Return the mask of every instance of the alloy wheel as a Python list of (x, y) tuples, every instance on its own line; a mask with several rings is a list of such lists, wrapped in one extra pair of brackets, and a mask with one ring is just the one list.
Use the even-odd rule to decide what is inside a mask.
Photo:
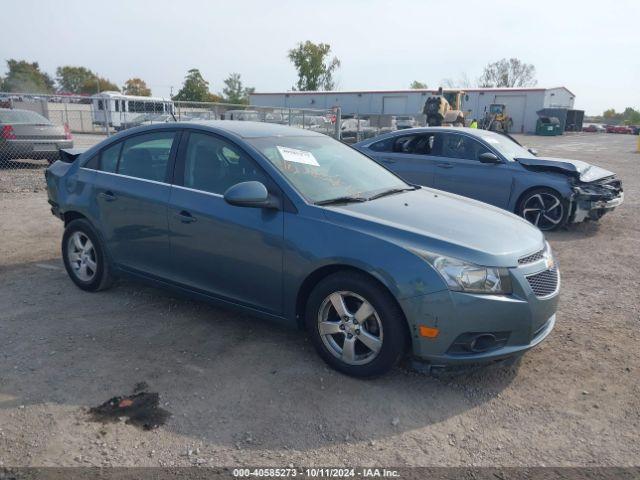
[(339, 291), (331, 294), (322, 302), (318, 314), (318, 330), (323, 343), (332, 355), (349, 365), (362, 365), (370, 363), (377, 357), (382, 347), (383, 339), (382, 321), (371, 303), (361, 296), (353, 292), (347, 291)]
[(522, 216), (541, 230), (551, 230), (561, 223), (564, 215), (564, 208), (559, 198), (552, 194), (541, 192), (533, 195), (528, 198), (524, 204), (522, 210)]
[(67, 258), (74, 274), (78, 279), (84, 282), (90, 282), (95, 276), (97, 272), (97, 258), (95, 248), (92, 242), (87, 235), (80, 231), (75, 231), (69, 238), (67, 246)]

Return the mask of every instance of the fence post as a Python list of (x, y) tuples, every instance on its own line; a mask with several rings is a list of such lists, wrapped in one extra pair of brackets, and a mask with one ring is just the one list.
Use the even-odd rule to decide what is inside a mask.
[(104, 116), (104, 120), (105, 134), (108, 138), (109, 134), (109, 115), (107, 106), (108, 106), (107, 102), (108, 98), (103, 98), (102, 101)]
[(335, 130), (334, 135), (337, 140), (341, 140), (341, 108), (336, 106), (334, 110), (335, 114), (335, 124), (334, 126)]

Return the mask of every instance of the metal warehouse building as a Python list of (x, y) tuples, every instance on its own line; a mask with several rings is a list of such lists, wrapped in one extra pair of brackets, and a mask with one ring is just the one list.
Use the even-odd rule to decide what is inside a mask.
[[(421, 114), (426, 98), (437, 93), (437, 89), (415, 90), (371, 91), (350, 91), (346, 92), (332, 91), (308, 92), (259, 93), (251, 94), (250, 103), (255, 106), (270, 107), (327, 109), (340, 106), (343, 115), (369, 115), (373, 114), (414, 115)], [(474, 88), (464, 89), (462, 108), (469, 119), (474, 118), (479, 119), (483, 117), (486, 108), (493, 103), (504, 104), (513, 120), (512, 132), (535, 132), (538, 111), (547, 108), (573, 109), (575, 96), (566, 86), (554, 88)], [(444, 92), (460, 90), (445, 89)]]

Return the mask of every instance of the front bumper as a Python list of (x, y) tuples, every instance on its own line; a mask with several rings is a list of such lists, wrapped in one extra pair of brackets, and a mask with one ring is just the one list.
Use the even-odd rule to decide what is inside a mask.
[(573, 198), (573, 210), (569, 221), (573, 223), (578, 223), (588, 219), (597, 220), (607, 213), (613, 210), (624, 202), (624, 193), (622, 189), (622, 185), (619, 180), (613, 179), (600, 183), (588, 184), (582, 187), (574, 187), (575, 194)]
[[(510, 269), (514, 290), (512, 295), (485, 295), (457, 292), (446, 290), (422, 296), (406, 299), (400, 302), (412, 329), (412, 343), (414, 356), (435, 366), (490, 362), (520, 354), (534, 347), (544, 340), (554, 328), (559, 294), (559, 281), (556, 291), (544, 297), (537, 297), (525, 277), (540, 272), (539, 264), (526, 268), (522, 267)], [(461, 339), (485, 334), (493, 335), (501, 340), (494, 348), (479, 352), (467, 351), (455, 349)], [(419, 325), (440, 329), (436, 338), (426, 338), (419, 335)]]

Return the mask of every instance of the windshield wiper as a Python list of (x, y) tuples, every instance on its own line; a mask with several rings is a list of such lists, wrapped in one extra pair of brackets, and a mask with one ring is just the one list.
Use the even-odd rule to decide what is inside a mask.
[(369, 200), (368, 198), (359, 196), (343, 196), (334, 198), (318, 201), (313, 204), (318, 205), (326, 205), (343, 203), (362, 202)]
[(368, 198), (368, 200), (372, 200), (386, 196), (406, 191), (410, 191), (418, 189), (415, 187), (403, 187), (401, 188), (392, 188), (373, 195)]

